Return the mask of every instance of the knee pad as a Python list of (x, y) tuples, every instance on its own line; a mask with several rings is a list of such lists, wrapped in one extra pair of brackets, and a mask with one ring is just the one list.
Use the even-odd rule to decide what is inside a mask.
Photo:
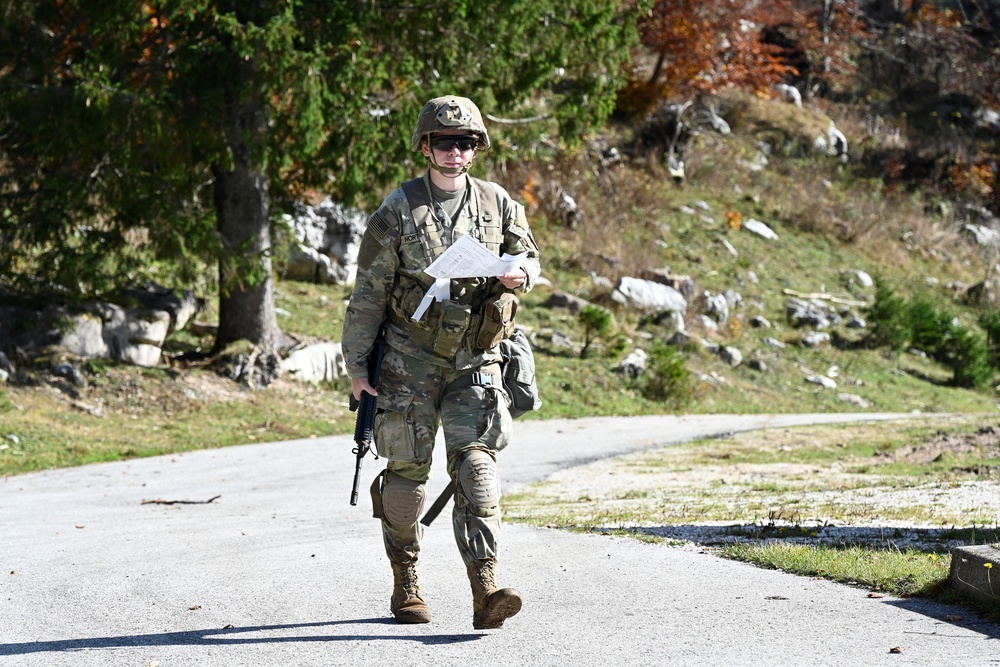
[(423, 482), (416, 482), (389, 472), (386, 475), (386, 480), (381, 492), (382, 500), (383, 519), (392, 525), (403, 526), (416, 523), (423, 509), (425, 500), (425, 486)]
[(472, 450), (460, 454), (455, 467), (456, 488), (461, 500), (458, 504), (467, 506), (474, 514), (481, 516), (490, 516), (497, 512), (499, 503), (500, 493), (496, 464), (492, 456), (483, 450)]

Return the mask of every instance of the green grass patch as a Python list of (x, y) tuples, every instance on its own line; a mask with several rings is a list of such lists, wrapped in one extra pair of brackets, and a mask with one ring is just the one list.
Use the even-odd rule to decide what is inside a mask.
[(843, 583), (848, 583), (897, 596), (906, 597), (914, 595), (935, 595), (943, 592), (946, 585), (950, 564), (950, 555), (914, 549), (875, 549), (863, 546), (849, 546), (802, 545), (777, 542), (760, 544), (738, 543), (719, 549), (718, 553), (728, 558), (749, 562), (761, 567), (776, 569), (798, 575), (820, 577)]
[(347, 410), (347, 385), (345, 379), (322, 386), (282, 381), (266, 389), (252, 392), (239, 388), (229, 380), (206, 371), (195, 378), (171, 377), (163, 370), (116, 368), (97, 378), (88, 386), (74, 390), (79, 397), (72, 399), (51, 385), (21, 388), (0, 394), (0, 475), (10, 475), (54, 468), (257, 442), (296, 439), (348, 433), (353, 429), (354, 415)]

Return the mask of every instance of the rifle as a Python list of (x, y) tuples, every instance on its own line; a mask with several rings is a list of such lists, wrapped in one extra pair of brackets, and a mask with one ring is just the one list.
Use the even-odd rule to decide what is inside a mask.
[[(356, 447), (351, 450), (356, 456), (356, 464), (350, 501), (351, 506), (357, 506), (360, 477), (364, 457), (370, 450), (374, 442), (374, 430), (377, 407), (377, 397), (363, 391), (359, 402), (351, 393), (349, 409), (357, 412), (354, 436)], [(384, 329), (380, 328), (368, 358), (368, 379), (372, 387), (377, 389), (380, 378), (380, 371), (385, 352), (385, 336)], [(379, 458), (376, 452), (375, 459)]]

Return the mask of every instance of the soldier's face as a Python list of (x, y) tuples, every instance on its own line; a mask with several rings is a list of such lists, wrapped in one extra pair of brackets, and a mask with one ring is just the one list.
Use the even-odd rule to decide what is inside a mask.
[(439, 166), (449, 170), (454, 169), (462, 169), (471, 163), (476, 154), (476, 146), (478, 138), (465, 131), (458, 130), (437, 132), (422, 144), (423, 154)]

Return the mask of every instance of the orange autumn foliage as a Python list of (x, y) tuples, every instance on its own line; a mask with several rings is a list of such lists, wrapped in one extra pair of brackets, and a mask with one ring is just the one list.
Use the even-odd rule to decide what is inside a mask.
[(830, 3), (828, 16), (822, 16), (822, 3), (787, 0), (753, 0), (734, 4), (726, 0), (657, 0), (648, 16), (640, 24), (641, 42), (658, 58), (649, 84), (659, 84), (665, 94), (698, 92), (715, 93), (727, 88), (741, 88), (765, 96), (774, 84), (805, 73), (799, 70), (804, 62), (812, 72), (831, 79), (854, 72), (847, 52), (852, 42), (865, 34), (856, 2)]

